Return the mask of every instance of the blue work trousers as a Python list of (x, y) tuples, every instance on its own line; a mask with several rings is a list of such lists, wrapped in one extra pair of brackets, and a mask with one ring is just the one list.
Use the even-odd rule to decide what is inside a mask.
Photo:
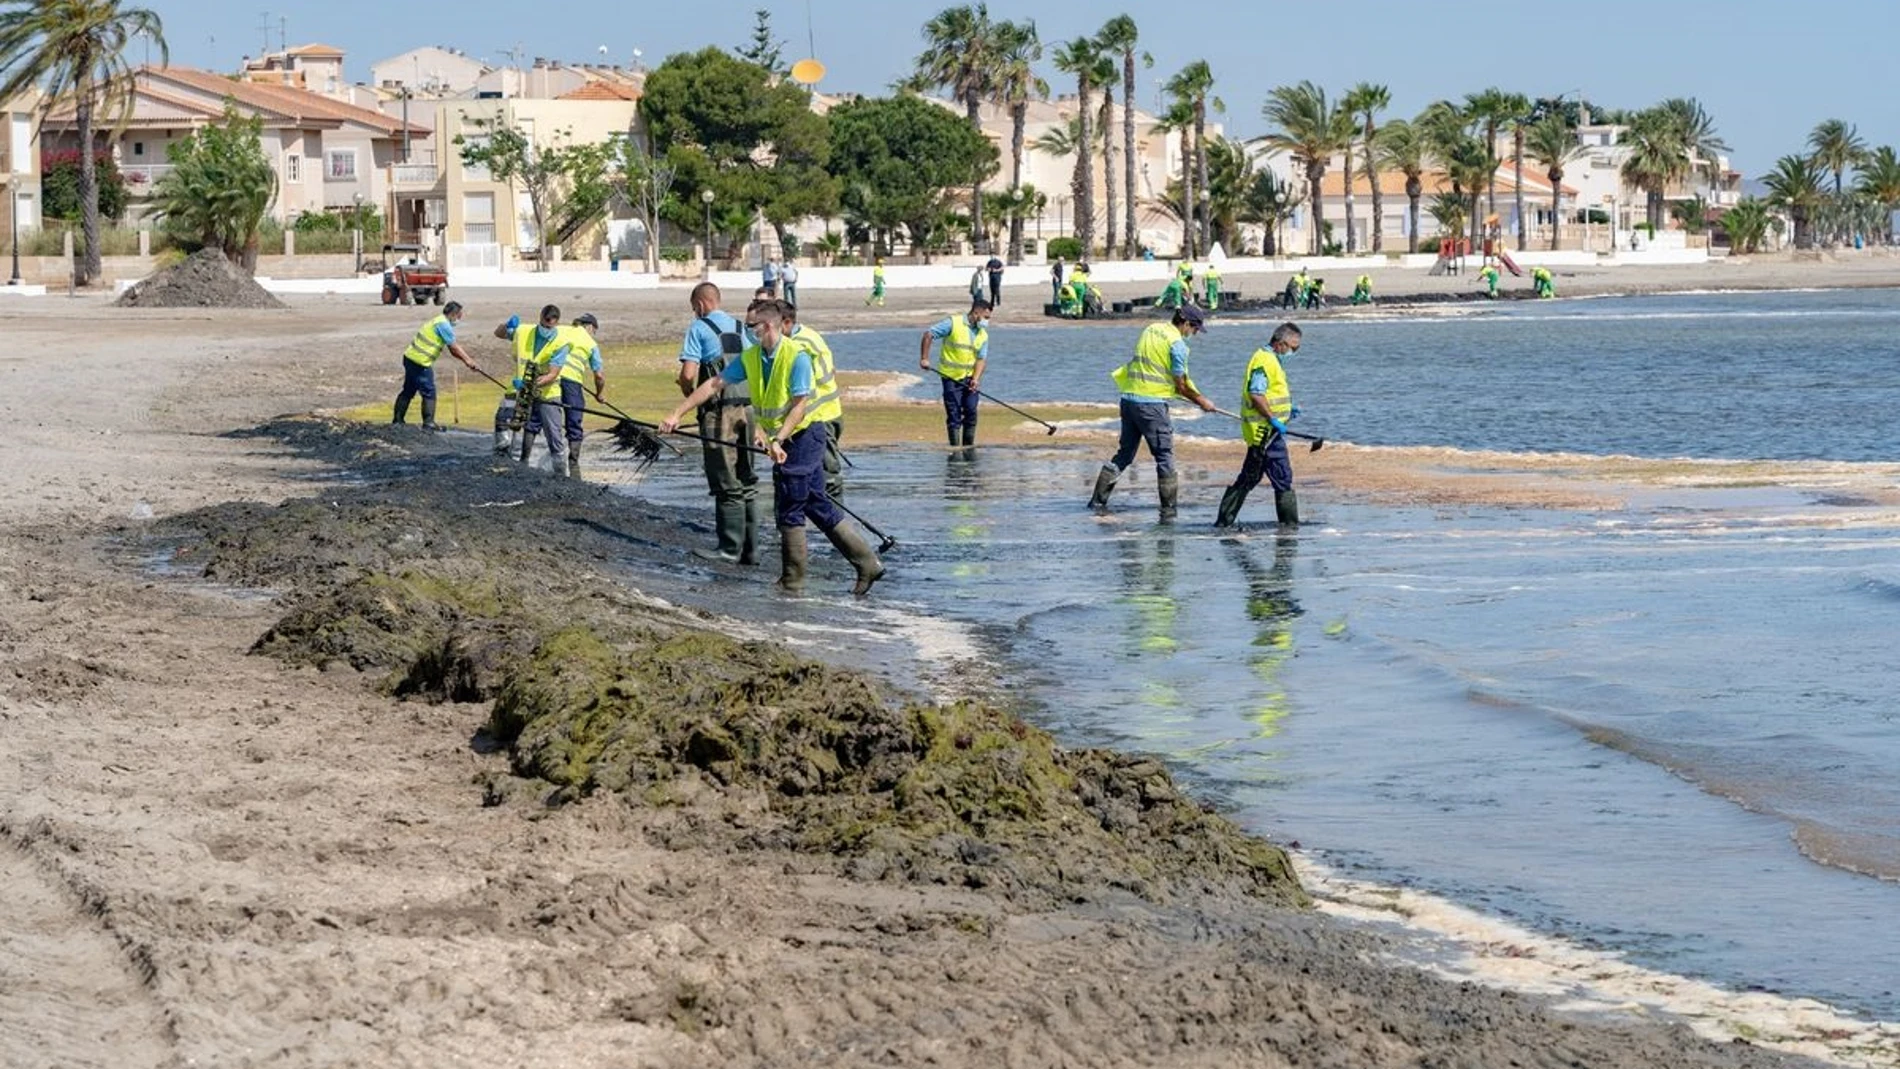
[(1172, 423), (1168, 405), (1164, 402), (1137, 402), (1123, 397), (1120, 402), (1121, 433), (1119, 447), (1111, 463), (1119, 470), (1126, 470), (1132, 463), (1138, 448), (1145, 443), (1155, 462), (1157, 476), (1174, 474)]
[(844, 515), (826, 493), (824, 463), (829, 435), (828, 423), (814, 422), (785, 441), (786, 460), (774, 466), (775, 520), (778, 527), (803, 527), (808, 519), (822, 531), (828, 533), (843, 523)]

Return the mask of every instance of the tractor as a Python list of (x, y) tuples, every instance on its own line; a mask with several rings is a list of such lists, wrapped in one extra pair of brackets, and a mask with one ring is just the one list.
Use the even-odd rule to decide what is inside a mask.
[(381, 302), (386, 305), (399, 304), (408, 305), (429, 302), (439, 306), (445, 302), (448, 279), (446, 267), (430, 264), (424, 260), (422, 246), (414, 244), (384, 244), (383, 255)]

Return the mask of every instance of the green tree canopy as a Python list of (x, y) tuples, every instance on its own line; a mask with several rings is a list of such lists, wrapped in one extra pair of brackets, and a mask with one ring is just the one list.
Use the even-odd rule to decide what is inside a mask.
[[(485, 133), (479, 141), (458, 134), (455, 139), (464, 163), (485, 166), (495, 180), (517, 186), (528, 196), (538, 241), (544, 246), (564, 243), (600, 219), (611, 191), (606, 178), (607, 161), (614, 151), (609, 143), (573, 143), (569, 131), (556, 131), (548, 143), (536, 144), (517, 126), (496, 120), (473, 118), (469, 123)], [(540, 267), (545, 271), (548, 257), (542, 256)]]
[(824, 118), (812, 112), (805, 92), (789, 82), (775, 81), (766, 69), (712, 47), (697, 52), (672, 55), (649, 75), (642, 104), (654, 150), (675, 172), (674, 192), (661, 215), (687, 232), (697, 232), (702, 222), (701, 190), (712, 189), (716, 214), (723, 219), (750, 218), (755, 210), (780, 229), (801, 218), (832, 215), (837, 208), (837, 184), (826, 170), (829, 154), (829, 126)]
[(176, 245), (189, 251), (210, 247), (220, 248), (231, 261), (254, 269), (259, 229), (277, 190), (276, 170), (261, 148), (262, 117), (244, 118), (227, 99), (221, 121), (203, 126), (169, 149), (172, 170), (160, 179), (154, 191), (154, 203), (161, 225)]
[[(72, 223), (81, 220), (85, 206), (80, 193), (81, 163), (77, 149), (42, 153), (42, 182), (43, 216)], [(97, 151), (94, 160), (100, 218), (116, 223), (123, 218), (129, 198), (128, 185), (110, 153)]]
[(912, 94), (891, 98), (863, 99), (840, 105), (830, 113), (832, 154), (830, 165), (844, 187), (844, 210), (876, 230), (890, 231), (902, 225), (913, 240), (927, 244), (939, 235), (953, 190), (969, 186), (974, 175), (991, 171), (996, 165), (996, 151), (989, 141), (953, 114)]

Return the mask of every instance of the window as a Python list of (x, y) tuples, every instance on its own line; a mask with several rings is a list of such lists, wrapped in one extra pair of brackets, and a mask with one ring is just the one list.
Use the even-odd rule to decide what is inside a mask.
[[(469, 180), (476, 181), (489, 181), (492, 177), (488, 167), (484, 164), (468, 163), (464, 162), (464, 177)], [(470, 134), (463, 137), (464, 146), (472, 148), (487, 146), (490, 142), (490, 136), (485, 134)]]
[(293, 153), (286, 156), (285, 165), (285, 178), (287, 183), (296, 184), (301, 182), (301, 156)]
[(357, 177), (357, 164), (356, 151), (353, 149), (327, 150), (325, 178), (329, 181), (355, 181)]
[(464, 239), (469, 244), (491, 244), (496, 241), (495, 214), (495, 202), (493, 193), (464, 193), (463, 201)]
[(139, 157), (145, 155), (145, 144), (141, 141), (134, 141), (132, 148), (134, 157)]

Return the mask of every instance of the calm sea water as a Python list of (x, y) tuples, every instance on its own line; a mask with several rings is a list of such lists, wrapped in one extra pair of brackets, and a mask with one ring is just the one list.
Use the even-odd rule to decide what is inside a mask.
[[(1221, 486), (1209, 479), (1183, 487), (1183, 523), (1157, 528), (1145, 456), (1123, 485), (1112, 518), (1096, 519), (1082, 505), (1104, 449), (1047, 445), (982, 451), (972, 463), (924, 449), (857, 450), (849, 503), (902, 541), (870, 608), (827, 597), (785, 608), (793, 635), (822, 644), (827, 626), (905, 633), (927, 646), (956, 634), (1034, 718), (1069, 742), (1153, 750), (1250, 824), (1361, 878), (1415, 887), (1670, 972), (1822, 999), (1857, 1013), (1900, 1018), (1900, 705), (1893, 666), (1900, 621), (1900, 514), (1844, 492), (1820, 496), (1777, 487), (1647, 492), (1617, 512), (1373, 507), (1309, 487), (1298, 534), (1218, 538), (1208, 526)], [(1891, 414), (1900, 403), (1900, 293), (1685, 296), (1509, 305), (1467, 317), (1313, 322), (1290, 371), (1310, 429), (1354, 442), (1489, 450), (1845, 461), (1900, 459)], [(995, 331), (988, 386), (1005, 399), (1112, 401), (1106, 372), (1133, 341), (1133, 326), (1072, 325)], [(1271, 324), (1226, 319), (1195, 345), (1196, 379), (1219, 396)], [(915, 331), (833, 334), (841, 367), (915, 371)], [(704, 500), (694, 467), (674, 463), (629, 490), (678, 504)], [(712, 586), (734, 581), (684, 567), (675, 580)]]

